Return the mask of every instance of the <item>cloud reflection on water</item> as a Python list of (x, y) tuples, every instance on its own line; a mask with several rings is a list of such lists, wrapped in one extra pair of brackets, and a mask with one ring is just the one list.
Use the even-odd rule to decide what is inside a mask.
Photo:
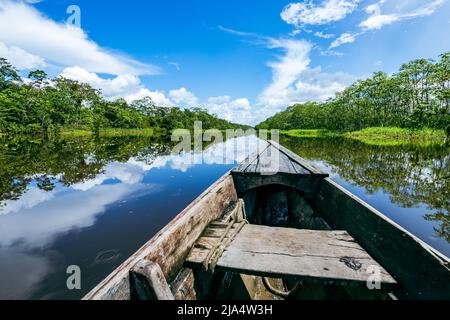
[[(15, 299), (29, 297), (39, 283), (55, 270), (50, 257), (46, 254), (47, 248), (53, 247), (59, 236), (93, 226), (100, 215), (105, 213), (111, 206), (119, 207), (128, 199), (163, 191), (164, 185), (152, 183), (151, 174), (152, 170), (167, 169), (185, 173), (196, 165), (221, 164), (228, 165), (241, 161), (256, 149), (257, 137), (248, 136), (234, 139), (221, 143), (210, 145), (203, 153), (173, 154), (150, 156), (149, 162), (142, 155), (129, 158), (126, 162), (113, 161), (105, 165), (99, 174), (92, 178), (66, 186), (57, 182), (54, 189), (46, 191), (38, 187), (36, 181), (31, 182), (18, 200), (6, 200), (0, 210), (0, 276), (0, 298)], [(95, 155), (86, 154), (85, 158), (89, 163)], [(57, 181), (64, 177), (58, 176)]]

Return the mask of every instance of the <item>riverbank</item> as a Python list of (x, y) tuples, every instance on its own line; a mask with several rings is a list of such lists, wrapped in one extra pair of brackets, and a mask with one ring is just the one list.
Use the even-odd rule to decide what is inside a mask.
[[(157, 128), (127, 129), (117, 128), (107, 128), (98, 130), (98, 135), (102, 137), (130, 136), (143, 136), (148, 137), (159, 136), (163, 133), (163, 129)], [(90, 136), (96, 135), (94, 131), (86, 129), (62, 129), (60, 132), (61, 136), (77, 137)]]
[(291, 130), (283, 130), (282, 129), (281, 134), (293, 137), (306, 138), (330, 137), (332, 136), (335, 137), (342, 136), (342, 133), (335, 131), (331, 131), (320, 129), (293, 129)]
[(376, 127), (374, 128), (368, 128), (358, 131), (344, 134), (346, 137), (361, 141), (367, 144), (378, 145), (395, 145), (409, 143), (418, 143), (422, 144), (435, 143), (444, 143), (446, 138), (445, 130), (421, 129), (416, 130), (392, 127), (382, 128), (384, 127)]
[[(173, 132), (167, 130), (163, 128), (153, 127), (155, 128), (133, 129), (124, 129), (110, 128), (100, 129), (98, 133), (99, 137), (131, 136), (158, 137), (169, 135)], [(96, 134), (92, 130), (86, 129), (63, 129), (59, 131), (60, 136), (72, 137), (76, 137), (93, 136)], [(206, 134), (212, 135), (212, 140), (214, 140), (214, 134), (222, 134), (224, 138), (227, 138), (227, 130), (211, 129), (203, 130), (202, 131), (203, 134), (208, 135)], [(193, 130), (187, 129), (176, 129), (177, 135), (189, 134), (193, 135), (194, 134)], [(243, 135), (247, 135), (246, 131), (243, 131)]]
[(371, 127), (359, 131), (349, 132), (342, 132), (323, 130), (303, 130), (299, 129), (283, 131), (281, 133), (288, 136), (303, 138), (332, 137), (344, 137), (360, 141), (367, 144), (374, 145), (396, 145), (410, 143), (445, 143), (446, 135), (444, 130), (423, 129), (417, 130), (408, 129), (393, 127)]
[(61, 128), (44, 133), (39, 131), (33, 132), (28, 132), (4, 133), (0, 132), (0, 137), (14, 137), (18, 136), (31, 137), (55, 137), (59, 136), (64, 137), (91, 137), (97, 135), (101, 137), (109, 137), (132, 136), (155, 137), (159, 137), (166, 134), (167, 130), (160, 128), (148, 127), (150, 128), (136, 128), (132, 129), (116, 128), (103, 128), (96, 132), (88, 128)]

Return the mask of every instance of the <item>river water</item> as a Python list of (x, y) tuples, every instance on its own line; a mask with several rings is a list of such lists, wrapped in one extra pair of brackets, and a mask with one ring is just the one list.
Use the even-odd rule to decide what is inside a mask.
[[(210, 185), (256, 148), (257, 137), (244, 137), (206, 146), (202, 154), (189, 154), (173, 155), (170, 151), (173, 146), (170, 142), (140, 137), (118, 137), (114, 138), (64, 138), (48, 141), (20, 138), (0, 140), (0, 299), (79, 299), (147, 241)], [(376, 208), (445, 255), (450, 256), (450, 162), (449, 149), (439, 145), (425, 145), (375, 146), (340, 138), (294, 138), (282, 137), (281, 143), (331, 174), (331, 178)], [(67, 290), (67, 268), (73, 264), (81, 268), (81, 290)], [(234, 146), (235, 153), (223, 152)]]

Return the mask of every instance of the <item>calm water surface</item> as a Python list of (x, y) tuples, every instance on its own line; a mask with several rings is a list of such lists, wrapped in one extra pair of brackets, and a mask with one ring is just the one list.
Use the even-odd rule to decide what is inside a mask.
[[(208, 146), (203, 155), (204, 163), (190, 164), (190, 155), (170, 155), (171, 145), (163, 141), (153, 141), (146, 138), (129, 137), (101, 139), (74, 138), (48, 141), (24, 139), (0, 140), (0, 299), (79, 299), (171, 220), (181, 210), (248, 153), (238, 139)], [(450, 162), (449, 149), (438, 145), (422, 147), (416, 146), (385, 147), (369, 146), (359, 142), (341, 139), (303, 139), (283, 138), (282, 143), (302, 156), (313, 161), (330, 173), (332, 178), (444, 254), (450, 256)], [(66, 270), (69, 265), (79, 265), (82, 271), (82, 291), (69, 291), (66, 287)], [(223, 149), (236, 144), (238, 152), (233, 155), (227, 154), (225, 163)], [(257, 139), (253, 136), (250, 140), (250, 149), (255, 146)]]

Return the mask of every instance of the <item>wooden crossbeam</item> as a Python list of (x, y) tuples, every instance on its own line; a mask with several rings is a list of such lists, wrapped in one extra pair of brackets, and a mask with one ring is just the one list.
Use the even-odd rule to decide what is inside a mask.
[[(216, 266), (216, 270), (229, 271), (251, 275), (270, 277), (281, 277), (299, 280), (313, 280), (319, 282), (330, 282), (346, 284), (366, 284), (369, 279), (379, 280), (385, 289), (396, 284), (396, 280), (362, 248), (354, 240), (346, 231), (318, 231), (250, 225), (245, 225), (222, 254)], [(197, 268), (202, 265), (209, 252), (209, 248), (214, 246), (225, 230), (226, 224), (216, 222), (210, 225), (196, 243), (186, 261), (186, 265), (192, 268)], [(374, 271), (379, 275), (379, 279), (374, 278)]]

